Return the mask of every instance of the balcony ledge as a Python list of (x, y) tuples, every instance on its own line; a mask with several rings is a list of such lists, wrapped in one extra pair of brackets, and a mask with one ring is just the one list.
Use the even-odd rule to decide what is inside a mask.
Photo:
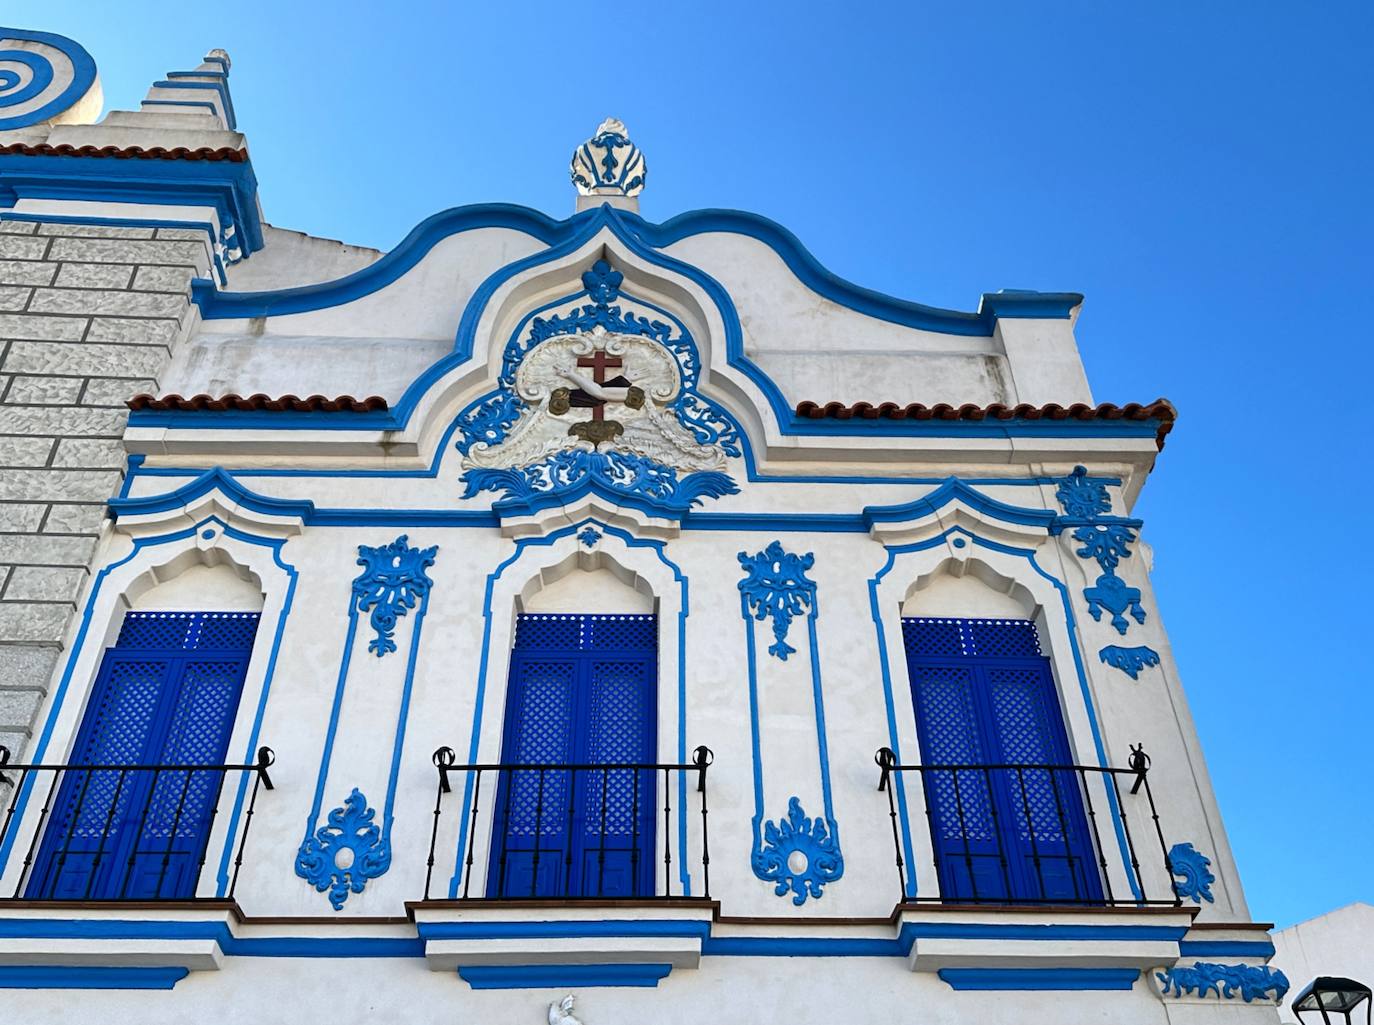
[(943, 907), (904, 905), (897, 908), (896, 919), (900, 943), (909, 944), (908, 965), (912, 971), (934, 973), (955, 989), (1129, 989), (1142, 971), (1178, 961), (1179, 945), (1191, 926), (1195, 908), (1155, 908)]
[(191, 971), (219, 970), (223, 964), (225, 940), (232, 935), (231, 923), (240, 917), (233, 901), (198, 901), (150, 903), (121, 902), (6, 901), (0, 919), (0, 988), (168, 989)]
[(597, 902), (437, 901), (407, 903), (407, 911), (424, 946), (424, 955), (432, 971), (455, 972), (474, 988), (527, 988), (531, 986), (655, 986), (675, 968), (696, 969), (719, 906), (715, 902), (689, 899)]

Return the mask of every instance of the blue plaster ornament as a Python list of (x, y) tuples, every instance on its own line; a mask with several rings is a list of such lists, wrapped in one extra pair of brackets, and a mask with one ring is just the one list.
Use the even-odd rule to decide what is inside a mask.
[(482, 491), (501, 492), (497, 509), (514, 507), (526, 512), (561, 503), (568, 493), (585, 486), (598, 488), (618, 497), (637, 500), (656, 509), (681, 515), (706, 499), (737, 493), (739, 488), (727, 474), (715, 471), (698, 471), (679, 478), (677, 470), (635, 453), (614, 451), (606, 452), (569, 449), (528, 466), (502, 469), (471, 468), (459, 478), (466, 487), (462, 497), (470, 498)]
[(775, 895), (783, 896), (791, 892), (793, 905), (802, 906), (809, 897), (822, 898), (824, 885), (840, 878), (843, 873), (843, 860), (832, 823), (829, 829), (823, 817), (812, 819), (805, 815), (798, 797), (794, 796), (789, 799), (787, 817), (777, 822), (767, 821), (764, 826), (764, 846), (753, 852), (752, 861), (755, 874), (763, 880), (775, 883)]
[(1102, 662), (1117, 668), (1130, 675), (1132, 679), (1138, 679), (1140, 671), (1147, 666), (1157, 666), (1161, 660), (1157, 652), (1147, 646), (1125, 647), (1110, 645), (1100, 650), (1099, 655)]
[(1140, 604), (1141, 590), (1127, 586), (1124, 581), (1113, 573), (1105, 573), (1098, 577), (1095, 586), (1083, 589), (1083, 595), (1087, 600), (1089, 612), (1095, 621), (1101, 621), (1101, 609), (1113, 612), (1111, 624), (1122, 636), (1128, 632), (1129, 624), (1123, 615), (1128, 611), (1138, 624), (1144, 624), (1146, 614)]
[(758, 622), (771, 617), (775, 643), (769, 646), (768, 653), (783, 661), (797, 650), (785, 642), (793, 618), (815, 610), (816, 584), (804, 575), (814, 564), (814, 553), (802, 555), (786, 552), (776, 539), (754, 556), (741, 551), (737, 557), (747, 574), (738, 584), (745, 604), (746, 616), (751, 613)]
[(589, 548), (593, 547), (598, 543), (602, 536), (602, 534), (592, 526), (588, 525), (577, 535), (579, 541), (585, 546)]
[(1088, 479), (1086, 467), (1080, 465), (1075, 467), (1069, 476), (1061, 479), (1056, 492), (1056, 497), (1066, 517), (1082, 519), (1092, 519), (1111, 510), (1111, 500), (1104, 484)]
[(368, 880), (383, 875), (391, 865), (391, 850), (388, 842), (382, 839), (379, 827), (374, 823), (375, 811), (369, 807), (363, 794), (355, 786), (343, 806), (328, 812), (327, 823), (304, 841), (298, 851), (295, 868), (297, 875), (309, 882), (320, 892), (328, 890), (328, 898), (335, 911), (341, 911), (349, 893), (362, 893)]
[(1168, 853), (1169, 871), (1178, 878), (1173, 881), (1174, 892), (1179, 898), (1192, 900), (1196, 902), (1215, 902), (1210, 887), (1216, 878), (1209, 870), (1211, 861), (1189, 843), (1180, 843), (1173, 846)]
[(1084, 545), (1075, 553), (1082, 558), (1095, 558), (1105, 573), (1113, 573), (1120, 561), (1130, 557), (1129, 544), (1136, 540), (1136, 535), (1129, 526), (1119, 523), (1080, 526), (1073, 531), (1072, 537)]
[(1165, 996), (1180, 997), (1192, 992), (1201, 999), (1213, 993), (1220, 999), (1233, 999), (1239, 995), (1247, 1004), (1256, 1000), (1281, 1002), (1290, 988), (1289, 981), (1282, 971), (1268, 966), (1256, 966), (1243, 964), (1225, 965), (1216, 963), (1196, 962), (1190, 967), (1179, 966), (1159, 971), (1156, 975)]
[(370, 621), (378, 636), (369, 642), (369, 650), (380, 657), (397, 649), (393, 638), (397, 620), (411, 610), (428, 592), (433, 583), (424, 571), (436, 561), (437, 545), (423, 550), (408, 547), (406, 534), (387, 545), (376, 547), (360, 545), (358, 563), (366, 568), (353, 582), (353, 594), (358, 612), (370, 612)]

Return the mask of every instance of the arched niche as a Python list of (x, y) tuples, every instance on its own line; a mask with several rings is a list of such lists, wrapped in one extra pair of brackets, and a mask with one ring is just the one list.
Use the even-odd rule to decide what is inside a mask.
[(975, 618), (1032, 620), (1043, 634), (1044, 625), (1040, 607), (1034, 595), (1020, 582), (1004, 575), (982, 561), (947, 559), (916, 579), (909, 588), (901, 604), (901, 616), (908, 617)]
[(650, 614), (657, 612), (657, 603), (651, 587), (638, 574), (599, 552), (577, 552), (533, 575), (517, 597), (517, 611), (529, 613)]

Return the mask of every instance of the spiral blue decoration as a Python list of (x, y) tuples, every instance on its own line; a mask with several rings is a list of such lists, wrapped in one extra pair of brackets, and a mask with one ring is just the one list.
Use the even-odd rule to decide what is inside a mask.
[[(10, 131), (44, 123), (76, 104), (89, 92), (96, 79), (96, 65), (85, 49), (73, 40), (56, 34), (0, 27), (0, 131)], [(60, 61), (56, 66), (46, 50), (57, 50), (70, 61), (71, 75)], [(35, 49), (15, 47), (15, 43), (38, 43)]]

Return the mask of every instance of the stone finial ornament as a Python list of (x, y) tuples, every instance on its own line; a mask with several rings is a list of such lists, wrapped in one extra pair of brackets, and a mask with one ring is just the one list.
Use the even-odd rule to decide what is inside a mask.
[(645, 186), (646, 166), (642, 152), (630, 141), (625, 124), (616, 118), (607, 118), (599, 126), (593, 136), (575, 149), (571, 160), (570, 176), (581, 196), (601, 195), (634, 197), (639, 195)]

